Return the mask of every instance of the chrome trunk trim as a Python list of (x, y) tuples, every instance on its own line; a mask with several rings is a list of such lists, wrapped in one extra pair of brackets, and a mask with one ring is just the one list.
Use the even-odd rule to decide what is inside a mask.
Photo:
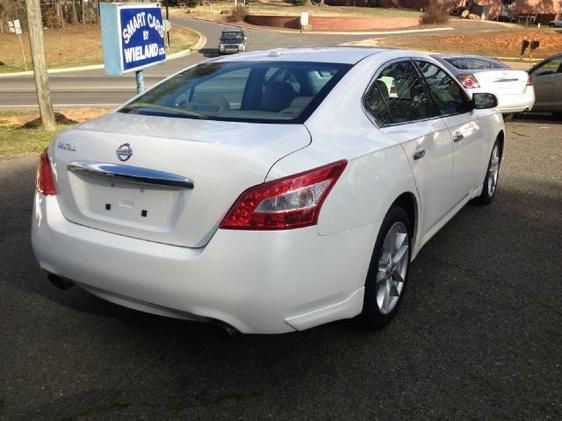
[(72, 161), (67, 166), (68, 171), (79, 174), (88, 175), (120, 180), (133, 183), (190, 189), (194, 189), (194, 181), (188, 178), (178, 175), (156, 170), (145, 168), (119, 164), (108, 163), (93, 161)]

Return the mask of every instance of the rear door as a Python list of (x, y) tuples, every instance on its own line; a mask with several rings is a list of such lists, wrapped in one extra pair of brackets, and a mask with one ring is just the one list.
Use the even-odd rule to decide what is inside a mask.
[[(436, 111), (411, 60), (407, 59), (392, 62), (380, 71), (365, 95), (364, 104), (366, 110), (383, 132), (401, 144), (407, 156), (413, 171), (417, 187), (421, 200), (421, 217), (422, 233), (427, 233), (453, 206), (452, 194), (453, 148), (448, 129)], [(389, 86), (395, 87), (395, 92), (390, 90)]]
[(478, 179), (485, 153), (484, 132), (478, 120), (462, 87), (440, 67), (427, 61), (416, 59), (415, 62), (426, 82), (433, 100), (437, 104), (440, 114), (448, 129), (454, 152), (453, 177), (453, 183), (452, 194), (454, 198), (455, 204), (463, 200), (482, 180)]
[(555, 89), (553, 95), (553, 106), (552, 111), (558, 112), (558, 113), (562, 112), (562, 68), (560, 68), (556, 76), (555, 85)]
[(562, 92), (561, 94), (558, 82), (562, 76), (562, 57), (558, 57), (544, 62), (532, 69), (530, 73), (534, 84), (536, 100), (535, 103), (534, 110), (539, 111), (550, 111), (554, 108), (558, 107), (562, 107)]

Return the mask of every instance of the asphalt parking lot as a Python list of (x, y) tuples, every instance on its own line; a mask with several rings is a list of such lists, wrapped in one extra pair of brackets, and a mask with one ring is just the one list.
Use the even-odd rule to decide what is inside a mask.
[(215, 327), (143, 314), (107, 303), (76, 288), (63, 292), (52, 287), (37, 267), (30, 246), (30, 225), (36, 155), (0, 162), (0, 419), (230, 419), (562, 419), (562, 123), (546, 117), (530, 117), (509, 122), (506, 149), (497, 199), (490, 207), (467, 206), (426, 246), (412, 266), (409, 288), (398, 317), (383, 332), (366, 332), (354, 321), (342, 321), (300, 333), (277, 336), (227, 336)]

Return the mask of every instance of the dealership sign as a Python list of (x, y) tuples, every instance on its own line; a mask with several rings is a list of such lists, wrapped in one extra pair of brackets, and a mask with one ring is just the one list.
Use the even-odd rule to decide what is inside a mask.
[(165, 33), (161, 10), (159, 5), (126, 3), (101, 3), (102, 38), (104, 57), (104, 63), (106, 74), (117, 75), (128, 72), (141, 70), (149, 66), (162, 62), (166, 60), (164, 39)]

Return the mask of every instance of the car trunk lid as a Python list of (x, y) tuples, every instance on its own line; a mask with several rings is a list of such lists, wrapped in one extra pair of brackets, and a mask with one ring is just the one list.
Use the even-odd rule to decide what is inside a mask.
[(140, 239), (188, 247), (203, 247), (210, 239), (230, 207), (245, 189), (263, 182), (271, 166), (282, 157), (308, 145), (311, 141), (309, 133), (303, 125), (283, 124), (261, 124), (157, 117), (118, 113), (111, 113), (99, 119), (85, 123), (58, 136), (52, 152), (59, 201), (63, 214), (68, 220), (85, 226)]
[(527, 86), (528, 78), (527, 72), (515, 70), (492, 70), (494, 71), (477, 72), (475, 75), (480, 84), (481, 88), (485, 89), (491, 93), (498, 95), (513, 95), (522, 94)]

